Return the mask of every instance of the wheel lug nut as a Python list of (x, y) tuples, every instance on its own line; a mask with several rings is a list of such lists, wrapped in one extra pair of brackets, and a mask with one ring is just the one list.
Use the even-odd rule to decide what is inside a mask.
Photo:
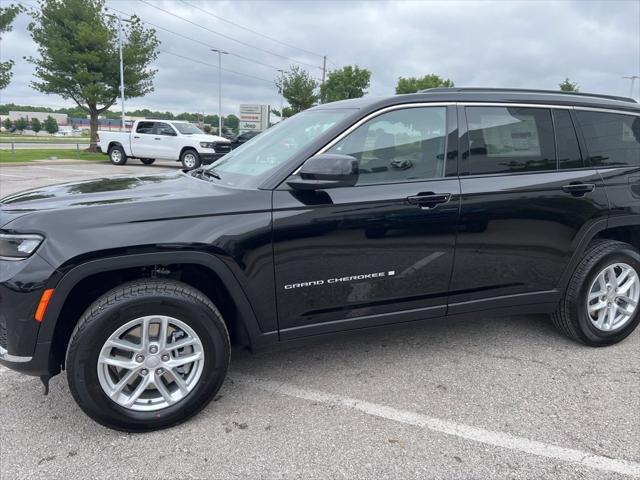
[(142, 355), (137, 355), (136, 357), (136, 361), (139, 363), (143, 362), (144, 360), (144, 356)]
[(165, 362), (169, 361), (170, 358), (168, 354), (164, 354), (163, 356), (162, 354), (161, 360)]
[(146, 369), (142, 369), (140, 372), (140, 373), (142, 376), (146, 376), (148, 374), (148, 370)]
[(158, 349), (158, 347), (154, 345), (151, 345), (149, 349), (150, 353), (154, 354), (157, 353)]
[(162, 368), (158, 368), (157, 370), (156, 368), (156, 374), (158, 375), (162, 375), (164, 374), (164, 370)]

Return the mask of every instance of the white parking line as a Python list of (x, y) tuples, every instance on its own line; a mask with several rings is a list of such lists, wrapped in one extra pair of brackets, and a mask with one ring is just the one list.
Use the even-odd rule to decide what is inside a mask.
[(5, 177), (13, 177), (26, 179), (30, 178), (30, 176), (18, 175), (9, 174), (2, 172), (0, 172), (0, 178)]
[(454, 422), (391, 407), (318, 391), (296, 387), (291, 384), (262, 380), (248, 376), (234, 374), (233, 378), (267, 391), (292, 397), (330, 405), (335, 405), (354, 410), (370, 415), (481, 443), (557, 460), (579, 464), (586, 467), (640, 478), (640, 463), (595, 455), (587, 452), (536, 441), (506, 433), (493, 431)]
[(67, 168), (62, 169), (59, 167), (48, 167), (44, 166), (30, 165), (29, 168), (33, 169), (48, 170), (52, 170), (61, 173), (73, 172), (85, 174), (93, 174), (97, 172), (94, 170), (83, 170)]

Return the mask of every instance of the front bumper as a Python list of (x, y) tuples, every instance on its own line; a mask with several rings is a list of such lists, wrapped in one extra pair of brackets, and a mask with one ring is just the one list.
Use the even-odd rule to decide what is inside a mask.
[(212, 163), (227, 154), (225, 153), (199, 153), (200, 159), (203, 164), (208, 164)]
[(44, 375), (48, 373), (49, 353), (49, 342), (38, 344), (38, 336), (40, 328), (40, 323), (36, 321), (34, 315), (43, 292), (56, 270), (38, 255), (34, 254), (31, 258), (19, 261), (12, 261), (0, 260), (0, 364), (15, 370), (34, 375)]

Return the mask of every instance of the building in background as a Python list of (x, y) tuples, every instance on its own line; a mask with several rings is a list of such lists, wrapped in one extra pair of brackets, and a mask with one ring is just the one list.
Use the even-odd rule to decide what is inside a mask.
[(13, 111), (9, 111), (9, 119), (13, 122), (22, 118), (29, 122), (36, 117), (40, 122), (44, 122), (50, 116), (54, 118), (59, 126), (64, 126), (69, 125), (68, 116), (67, 114), (44, 112)]

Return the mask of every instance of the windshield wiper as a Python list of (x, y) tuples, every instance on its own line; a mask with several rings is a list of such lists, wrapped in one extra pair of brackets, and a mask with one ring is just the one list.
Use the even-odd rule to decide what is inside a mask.
[(202, 167), (201, 168), (195, 169), (191, 172), (192, 176), (197, 177), (203, 178), (205, 177), (210, 178), (214, 178), (219, 180), (222, 178), (221, 177), (215, 170)]

